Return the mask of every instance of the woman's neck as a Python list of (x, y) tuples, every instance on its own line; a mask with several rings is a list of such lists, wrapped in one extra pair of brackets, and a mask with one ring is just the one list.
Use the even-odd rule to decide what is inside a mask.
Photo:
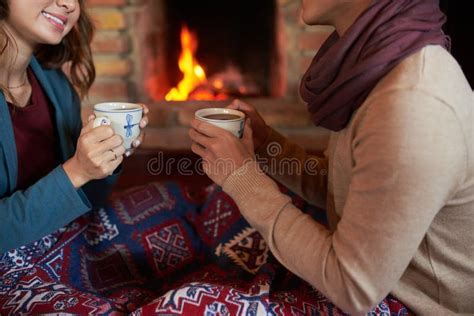
[[(7, 63), (2, 62), (1, 68), (8, 70), (2, 73), (1, 80), (3, 85), (8, 88), (12, 88), (20, 86), (25, 84), (26, 71), (31, 60), (31, 55), (23, 56), (19, 53), (16, 57), (14, 56), (6, 58)], [(12, 64), (11, 61), (15, 61)]]
[(0, 78), (1, 82), (4, 87), (17, 87), (22, 85), (25, 81), (26, 75), (26, 71), (33, 55), (33, 48), (21, 39), (16, 36), (14, 31), (9, 28), (7, 24), (3, 24), (4, 28), (9, 37), (10, 42), (2, 55), (0, 59), (0, 66), (2, 70), (0, 73)]
[(0, 83), (3, 89), (7, 89), (4, 94), (7, 101), (14, 104), (19, 107), (24, 107), (28, 105), (32, 93), (32, 89), (27, 76), (27, 69), (33, 55), (33, 47), (30, 45), (19, 36), (15, 36), (14, 30), (10, 29), (7, 24), (3, 24), (3, 28), (8, 37), (9, 42), (0, 58), (0, 79)]

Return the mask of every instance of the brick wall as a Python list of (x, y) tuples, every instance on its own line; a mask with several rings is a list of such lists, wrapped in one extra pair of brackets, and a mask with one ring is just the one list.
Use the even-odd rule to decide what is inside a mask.
[(90, 13), (96, 25), (97, 31), (92, 45), (97, 74), (97, 78), (90, 93), (90, 103), (95, 103), (108, 100), (129, 100), (131, 96), (130, 91), (130, 76), (133, 71), (133, 62), (130, 57), (133, 50), (128, 29), (129, 19), (127, 10), (130, 3), (130, 0), (88, 0), (87, 4)]
[[(140, 91), (140, 83), (135, 81), (143, 71), (141, 63), (134, 59), (139, 48), (133, 40), (137, 38), (134, 32), (145, 7), (143, 0), (87, 0), (89, 10), (97, 26), (97, 32), (93, 44), (94, 59), (97, 69), (97, 80), (90, 96), (93, 102), (105, 100), (110, 100), (111, 97), (122, 100), (135, 99)], [(300, 77), (309, 64), (316, 51), (332, 29), (327, 27), (313, 26), (305, 26), (300, 17), (300, 0), (278, 0), (280, 25), (279, 40), (283, 56), (286, 75), (286, 87), (287, 95), (291, 97), (296, 96)]]
[[(87, 0), (87, 6), (96, 24), (97, 31), (93, 44), (94, 59), (97, 70), (97, 78), (90, 93), (89, 99), (84, 102), (84, 115), (90, 114), (90, 105), (100, 102), (113, 100), (150, 103), (144, 92), (143, 75), (145, 64), (141, 59), (139, 52), (143, 44), (138, 33), (139, 27), (147, 13), (146, 0)], [(278, 20), (278, 39), (279, 53), (283, 62), (280, 70), (283, 80), (285, 94), (283, 100), (275, 100), (278, 105), (273, 106), (270, 100), (255, 100), (255, 105), (261, 110), (269, 124), (295, 139), (307, 148), (319, 150), (322, 144), (315, 145), (313, 135), (325, 136), (325, 132), (313, 127), (298, 96), (298, 90), (300, 78), (323, 41), (331, 31), (329, 27), (307, 26), (300, 19), (300, 0), (277, 0), (279, 9)], [(163, 101), (149, 105), (152, 109), (150, 126), (148, 130), (146, 147), (159, 147), (188, 146), (185, 134), (187, 120), (181, 118), (189, 116), (191, 109), (202, 106), (195, 102), (190, 105), (186, 103), (170, 106)]]

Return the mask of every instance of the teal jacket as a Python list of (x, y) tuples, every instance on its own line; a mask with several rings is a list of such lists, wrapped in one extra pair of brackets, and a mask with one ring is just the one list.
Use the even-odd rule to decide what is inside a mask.
[[(18, 169), (16, 148), (11, 119), (4, 95), (0, 92), (0, 254), (4, 252), (32, 242), (64, 226), (93, 207), (103, 206), (114, 182), (117, 177), (117, 173), (102, 180), (92, 181), (79, 190), (75, 189), (63, 169), (62, 163), (41, 179), (24, 191), (16, 190)], [(60, 158), (63, 163), (73, 156), (82, 126), (80, 111), (80, 101), (77, 94), (64, 74), (61, 70), (43, 68), (34, 57), (30, 66), (53, 106), (55, 111), (55, 123), (60, 146)]]

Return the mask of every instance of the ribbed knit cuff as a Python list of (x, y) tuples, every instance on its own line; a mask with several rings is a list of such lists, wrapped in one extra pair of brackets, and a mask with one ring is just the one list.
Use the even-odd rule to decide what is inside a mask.
[(273, 181), (266, 176), (264, 172), (260, 168), (255, 160), (251, 160), (246, 163), (238, 169), (233, 172), (225, 181), (222, 187), (224, 191), (228, 194), (237, 202), (241, 199), (246, 197), (246, 195), (252, 191), (256, 187), (261, 187)]
[(237, 170), (227, 178), (223, 185), (223, 190), (233, 198), (241, 213), (249, 223), (261, 233), (268, 242), (272, 243), (271, 239), (273, 227), (278, 216), (285, 206), (291, 203), (291, 197), (281, 193), (275, 181), (261, 171), (256, 161), (250, 161)]

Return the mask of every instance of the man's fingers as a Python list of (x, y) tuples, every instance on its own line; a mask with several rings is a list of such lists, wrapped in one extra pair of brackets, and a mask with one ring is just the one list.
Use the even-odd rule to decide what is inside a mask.
[(191, 119), (191, 127), (197, 131), (198, 132), (209, 137), (217, 137), (221, 135), (225, 131), (221, 128), (205, 122), (201, 121), (197, 119), (193, 119), (192, 121)]
[(201, 133), (200, 133), (193, 129), (190, 129), (188, 134), (193, 142), (196, 143), (205, 148), (208, 147), (209, 144), (211, 139)]
[(254, 109), (252, 106), (238, 99), (234, 99), (231, 103), (231, 104), (227, 106), (227, 108), (232, 109), (239, 110), (245, 113), (253, 111)]
[(199, 156), (204, 159), (206, 157), (207, 153), (205, 149), (205, 148), (200, 145), (196, 143), (193, 143), (191, 146), (191, 151)]
[(240, 106), (240, 101), (238, 99), (234, 99), (226, 108), (238, 110)]
[(251, 126), (251, 119), (249, 118), (247, 118), (245, 122), (244, 131), (242, 138), (242, 140), (245, 144), (252, 145), (253, 148), (253, 132)]

